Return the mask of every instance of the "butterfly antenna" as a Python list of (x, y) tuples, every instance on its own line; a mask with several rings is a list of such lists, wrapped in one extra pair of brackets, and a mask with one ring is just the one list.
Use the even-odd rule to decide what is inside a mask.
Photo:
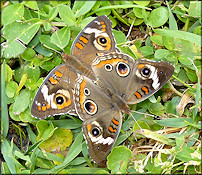
[(154, 118), (157, 117), (155, 115), (144, 113), (132, 110), (131, 112), (132, 112), (144, 115), (150, 116)]
[(134, 120), (137, 124), (140, 129), (142, 130), (141, 126), (140, 126), (135, 118), (130, 111), (129, 114)]

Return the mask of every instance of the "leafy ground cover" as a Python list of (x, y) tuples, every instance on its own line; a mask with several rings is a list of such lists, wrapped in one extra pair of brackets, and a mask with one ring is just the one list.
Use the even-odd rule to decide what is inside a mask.
[[(60, 173), (64, 174), (71, 173), (103, 174), (114, 173), (155, 173), (159, 174), (168, 173), (183, 173), (197, 174), (201, 173), (201, 88), (201, 1), (180, 1), (160, 1), (1, 1), (1, 105), (1, 174)], [(63, 62), (61, 54), (63, 52), (70, 54), (71, 45), (80, 30), (96, 17), (102, 15), (107, 15), (113, 23), (113, 31), (117, 44), (121, 51), (130, 55), (135, 59), (144, 58), (154, 60), (163, 60), (169, 62), (175, 66), (175, 71), (170, 81), (158, 92), (148, 99), (138, 104), (130, 106), (139, 125), (143, 128), (144, 132), (140, 131), (136, 122), (129, 116), (124, 116), (121, 132), (114, 147), (108, 156), (106, 166), (94, 164), (88, 155), (87, 147), (81, 131), (81, 122), (78, 118), (67, 115), (52, 117), (45, 120), (38, 120), (31, 117), (30, 108), (35, 95), (44, 78), (50, 70)]]

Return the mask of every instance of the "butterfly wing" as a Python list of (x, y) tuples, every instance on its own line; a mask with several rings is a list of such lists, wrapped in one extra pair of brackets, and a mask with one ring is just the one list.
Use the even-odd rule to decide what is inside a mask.
[(100, 16), (95, 19), (86, 26), (78, 35), (74, 41), (71, 48), (71, 55), (78, 56), (76, 57), (80, 58), (83, 63), (90, 67), (91, 64), (94, 59), (97, 55), (99, 53), (103, 54), (106, 53), (110, 52), (119, 51), (120, 50), (116, 47), (116, 43), (112, 32), (112, 24), (108, 17), (104, 15), (105, 16)]
[(104, 159), (108, 154), (113, 146), (119, 134), (122, 123), (122, 117), (121, 113), (113, 104), (108, 96), (104, 92), (101, 88), (94, 83), (88, 78), (84, 76), (80, 76), (76, 81), (75, 90), (75, 107), (78, 114), (80, 118), (84, 121), (82, 125), (83, 133), (86, 140), (88, 146), (88, 150), (91, 157), (97, 164)]
[(128, 104), (134, 104), (140, 102), (144, 100), (153, 94), (157, 91), (169, 80), (172, 75), (174, 71), (174, 67), (170, 64), (166, 62), (155, 62), (147, 60), (139, 60), (135, 61), (134, 59), (127, 55), (122, 53), (110, 53), (102, 56), (98, 56), (92, 64), (92, 69), (99, 80), (112, 90), (112, 92), (117, 94), (123, 98)]
[(64, 114), (67, 113), (75, 115), (74, 105), (73, 98), (74, 82), (77, 77), (76, 73), (70, 70), (68, 66), (64, 64), (61, 64), (55, 68), (49, 73), (40, 87), (34, 99), (31, 110), (31, 113), (33, 117), (41, 119), (45, 119), (47, 117), (54, 115)]

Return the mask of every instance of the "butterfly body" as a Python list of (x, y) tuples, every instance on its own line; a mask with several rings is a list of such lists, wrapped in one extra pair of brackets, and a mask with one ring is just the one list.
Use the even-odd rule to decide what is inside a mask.
[(129, 104), (136, 104), (146, 99), (160, 89), (170, 78), (174, 71), (174, 67), (170, 64), (166, 62), (156, 62), (149, 60), (135, 60), (128, 55), (120, 52), (116, 45), (112, 30), (112, 22), (105, 16), (100, 16), (87, 25), (79, 34), (72, 45), (71, 52), (72, 56), (64, 55), (66, 63), (57, 67), (50, 72), (39, 89), (33, 102), (31, 111), (33, 116), (42, 119), (52, 115), (66, 113), (76, 115), (83, 121), (82, 126), (82, 130), (87, 144), (90, 157), (97, 163), (101, 162), (108, 154), (112, 148), (119, 134), (122, 124), (122, 113), (130, 113)]

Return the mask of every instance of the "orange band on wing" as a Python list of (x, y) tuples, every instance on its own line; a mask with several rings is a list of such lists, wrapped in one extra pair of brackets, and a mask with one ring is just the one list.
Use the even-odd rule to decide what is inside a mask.
[(110, 125), (109, 128), (108, 128), (110, 132), (111, 132), (115, 133), (116, 131), (117, 130), (112, 127)]
[(75, 46), (81, 50), (83, 49), (83, 45), (79, 43), (75, 43), (77, 44)]
[(140, 93), (136, 91), (135, 93), (134, 93), (137, 98), (140, 99), (142, 97)]
[(146, 65), (143, 64), (139, 64), (138, 67), (139, 68), (141, 69), (142, 68)]
[(55, 75), (58, 77), (62, 77), (64, 75), (58, 71), (55, 71)]
[(119, 121), (113, 118), (112, 121), (117, 127), (119, 123)]
[(85, 100), (85, 96), (86, 97), (83, 91), (84, 87), (85, 89), (86, 82), (84, 79), (80, 85), (80, 93), (78, 94), (80, 94), (79, 98), (79, 102), (84, 113), (85, 112), (86, 113), (84, 109), (83, 104)]
[(50, 77), (49, 80), (52, 84), (57, 84), (59, 82), (57, 80), (52, 77)]
[(142, 90), (145, 94), (145, 95), (149, 93), (148, 90), (148, 89), (145, 85), (144, 87), (143, 85)]
[(86, 43), (84, 44), (88, 43), (88, 39), (82, 36), (78, 39), (80, 40), (84, 43)]
[(113, 66), (117, 64), (119, 62), (126, 62), (127, 63), (127, 61), (124, 61), (126, 60), (115, 58), (117, 59), (112, 59), (108, 60), (110, 59), (104, 61), (100, 61), (96, 66), (97, 68), (101, 68), (102, 67), (106, 64), (111, 64)]
[(87, 124), (87, 130), (90, 131), (91, 129), (91, 124)]

